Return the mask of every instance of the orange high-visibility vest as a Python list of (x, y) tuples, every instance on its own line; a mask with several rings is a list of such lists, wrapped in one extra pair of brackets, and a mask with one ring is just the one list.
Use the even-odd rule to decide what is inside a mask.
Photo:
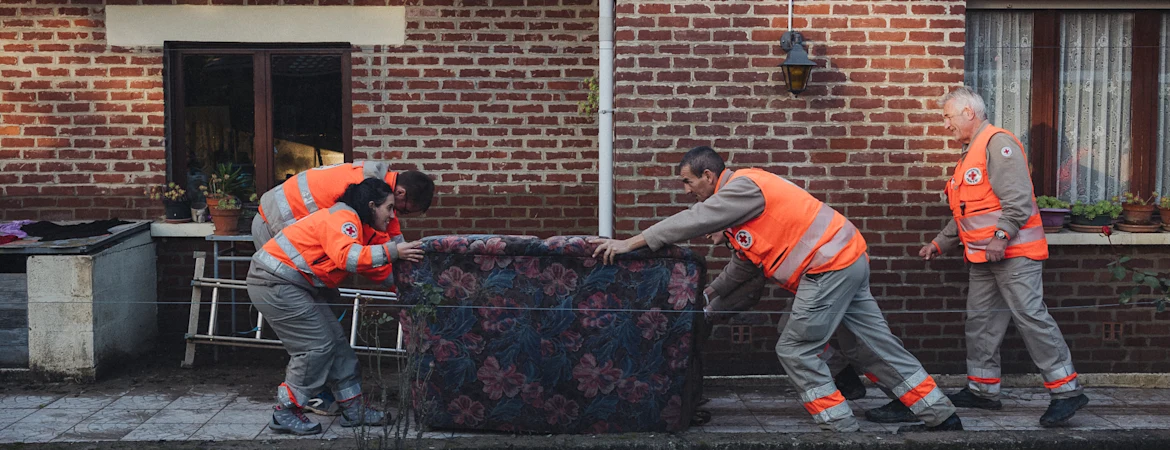
[[(987, 262), (986, 249), (992, 240), (1002, 213), (1002, 207), (999, 199), (993, 191), (987, 175), (987, 144), (996, 133), (1006, 133), (1023, 149), (1022, 145), (1016, 137), (1004, 129), (989, 125), (970, 142), (966, 156), (957, 166), (945, 190), (950, 208), (959, 231), (959, 236), (965, 247), (964, 257), (973, 264)], [(1010, 236), (1004, 258), (1025, 257), (1035, 260), (1046, 260), (1049, 255), (1038, 207), (1033, 194), (1031, 215), (1015, 236)], [(1026, 161), (1026, 155), (1021, 155)]]
[[(259, 214), (274, 234), (290, 224), (305, 217), (318, 210), (331, 208), (338, 200), (350, 184), (360, 183), (367, 178), (381, 178), (389, 184), (392, 190), (396, 187), (397, 172), (388, 171), (388, 162), (357, 161), (353, 163), (347, 163), (318, 167), (304, 171), (286, 180), (279, 186), (267, 192), (261, 197)], [(389, 236), (401, 235), (400, 223), (395, 215), (386, 230)]]
[(391, 261), (396, 250), (393, 243), (387, 243), (386, 235), (378, 233), (371, 227), (362, 223), (354, 210), (344, 203), (338, 203), (326, 210), (320, 210), (286, 227), (253, 255), (252, 262), (285, 280), (293, 281), (303, 278), (314, 286), (336, 288), (351, 273), (357, 273), (388, 286), (393, 284)]
[(730, 229), (730, 244), (764, 271), (765, 275), (786, 289), (795, 292), (801, 276), (807, 273), (820, 273), (846, 268), (866, 253), (867, 244), (855, 226), (843, 216), (799, 187), (778, 176), (760, 169), (744, 169), (734, 172), (728, 182), (739, 177), (749, 178), (760, 188), (765, 199), (765, 208), (760, 216)]

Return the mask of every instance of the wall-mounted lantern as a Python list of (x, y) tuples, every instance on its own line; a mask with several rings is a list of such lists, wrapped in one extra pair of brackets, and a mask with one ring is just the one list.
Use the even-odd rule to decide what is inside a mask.
[(781, 47), (787, 54), (787, 58), (780, 66), (784, 72), (785, 80), (789, 91), (796, 95), (804, 91), (810, 78), (812, 69), (817, 65), (809, 59), (804, 44), (804, 39), (800, 32), (790, 30), (783, 35), (780, 43)]

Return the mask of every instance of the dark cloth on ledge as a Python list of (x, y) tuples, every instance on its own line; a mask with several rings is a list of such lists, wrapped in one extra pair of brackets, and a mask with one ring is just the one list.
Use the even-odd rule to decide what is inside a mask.
[(46, 221), (40, 221), (24, 226), (20, 229), (30, 236), (40, 237), (42, 241), (49, 241), (90, 237), (108, 234), (111, 227), (132, 223), (116, 219), (112, 219), (69, 225), (60, 225)]

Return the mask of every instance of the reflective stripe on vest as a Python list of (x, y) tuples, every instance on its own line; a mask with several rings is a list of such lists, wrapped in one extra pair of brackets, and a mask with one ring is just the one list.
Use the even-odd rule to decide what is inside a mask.
[(304, 280), (307, 276), (312, 286), (323, 287), (326, 285), (312, 272), (302, 272), (285, 264), (263, 249), (253, 254), (252, 260), (257, 263), (260, 267), (282, 279), (294, 282), (298, 280)]
[(920, 369), (893, 389), (894, 394), (898, 397), (899, 401), (909, 408), (916, 415), (921, 413), (931, 406), (946, 398), (938, 388), (933, 378), (926, 373), (924, 369)]
[(832, 382), (801, 393), (800, 398), (805, 408), (813, 417), (817, 423), (825, 423), (851, 416), (851, 410), (840, 392)]
[(772, 275), (774, 279), (787, 281), (800, 270), (804, 262), (816, 248), (816, 254), (806, 267), (816, 267), (830, 261), (843, 248), (849, 244), (857, 230), (848, 220), (830, 240), (819, 248), (815, 247), (823, 237), (834, 217), (835, 211), (829, 206), (822, 204), (817, 213), (813, 222), (785, 257)]

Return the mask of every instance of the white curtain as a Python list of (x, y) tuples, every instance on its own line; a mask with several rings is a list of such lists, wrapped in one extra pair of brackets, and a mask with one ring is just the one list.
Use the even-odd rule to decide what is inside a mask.
[(1125, 192), (1130, 184), (1131, 145), (1130, 140), (1130, 99), (1132, 40), (1134, 17), (1132, 13), (1080, 13), (1068, 12), (1061, 15), (1060, 56), (1061, 67), (1058, 97), (1057, 141), (1058, 165), (1057, 196), (1065, 200), (1091, 202), (1111, 198)]
[(1159, 84), (1157, 145), (1158, 165), (1158, 173), (1156, 190), (1164, 195), (1170, 195), (1170, 171), (1170, 123), (1170, 13), (1165, 13), (1162, 20), (1160, 50), (1161, 48)]
[(1030, 157), (1029, 139), (1031, 124), (1030, 109), (1032, 85), (1031, 79), (1032, 68), (1033, 14), (1029, 12), (1007, 11), (972, 11), (968, 14), (965, 53), (965, 84), (976, 90), (985, 100), (989, 120), (994, 124), (1015, 133), (1022, 142)]

